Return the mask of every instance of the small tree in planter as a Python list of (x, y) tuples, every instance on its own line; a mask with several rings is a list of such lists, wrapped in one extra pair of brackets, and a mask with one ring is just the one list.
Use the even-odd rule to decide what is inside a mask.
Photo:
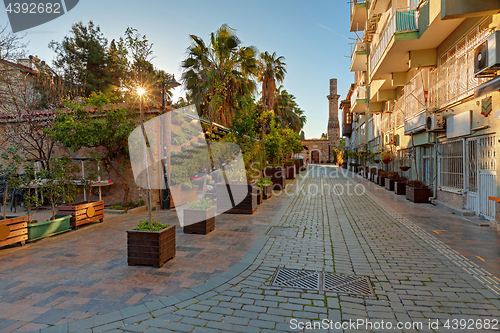
[(0, 177), (3, 181), (3, 219), (6, 219), (7, 204), (9, 197), (9, 190), (19, 188), (20, 176), (19, 178), (18, 171), (19, 169), (25, 161), (25, 157), (22, 153), (19, 147), (15, 146), (7, 149), (8, 150), (0, 155)]
[(257, 179), (257, 185), (261, 190), (263, 199), (267, 199), (271, 198), (272, 194), (272, 188), (273, 182), (268, 178), (264, 177)]
[(387, 190), (394, 191), (395, 182), (399, 179), (399, 176), (397, 172), (387, 172), (386, 174), (385, 187)]
[(430, 189), (425, 182), (418, 180), (409, 180), (406, 184), (406, 199), (407, 199), (415, 203), (428, 203), (431, 193)]
[(189, 203), (187, 209), (183, 209), (184, 227), (184, 233), (189, 234), (201, 234), (205, 235), (215, 230), (215, 204), (210, 198), (206, 198), (202, 201), (196, 201)]
[(39, 185), (42, 177), (42, 173), (38, 171), (36, 166), (35, 166), (34, 162), (28, 162), (24, 167), (24, 172), (21, 176), (21, 182), (17, 185), (19, 185), (19, 189), (23, 189), (23, 194), (24, 204), (27, 210), (27, 218), (29, 224), (34, 223), (33, 218), (36, 213), (38, 209), (42, 204), (42, 201), (40, 196), (34, 188)]
[(406, 193), (406, 186), (407, 178), (405, 177), (400, 176), (398, 180), (396, 181), (395, 182), (394, 187), (394, 191), (396, 195), (405, 195)]
[(285, 171), (281, 165), (281, 161), (283, 157), (283, 151), (284, 141), (274, 119), (271, 119), (270, 126), (270, 132), (266, 135), (265, 142), (267, 158), (272, 166), (264, 168), (264, 177), (269, 177), (273, 182), (273, 189), (279, 190), (283, 190), (285, 187), (285, 177), (286, 179)]
[(77, 167), (72, 162), (71, 158), (67, 156), (53, 158), (49, 162), (48, 160), (49, 170), (40, 170), (40, 175), (45, 182), (43, 186), (45, 195), (48, 199), (51, 205), (52, 214), (52, 218), (55, 219), (57, 210), (55, 209), (61, 204), (66, 202), (70, 203), (74, 201), (77, 193), (77, 188), (74, 180), (76, 179), (75, 174), (77, 171)]

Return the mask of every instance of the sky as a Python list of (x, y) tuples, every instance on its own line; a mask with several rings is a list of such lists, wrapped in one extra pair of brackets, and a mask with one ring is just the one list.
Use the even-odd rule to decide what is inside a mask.
[[(261, 52), (274, 52), (285, 57), (287, 72), (283, 85), (286, 90), (296, 96), (299, 107), (305, 111), (307, 122), (304, 128), (306, 138), (318, 138), (327, 131), (329, 82), (330, 78), (337, 78), (339, 99), (343, 100), (354, 77), (349, 71), (351, 46), (349, 37), (354, 37), (349, 31), (349, 5), (347, 0), (186, 0), (181, 1), (163, 0), (80, 0), (76, 7), (64, 15), (42, 25), (20, 32), (29, 42), (29, 54), (36, 55), (50, 64), (54, 59), (54, 52), (47, 47), (52, 40), (61, 41), (70, 31), (72, 24), (79, 22), (87, 23), (91, 20), (99, 27), (109, 42), (123, 35), (127, 27), (133, 27), (150, 40), (156, 57), (152, 62), (158, 68), (174, 74), (179, 83), (182, 74), (181, 63), (186, 57), (191, 34), (201, 37), (207, 42), (211, 33), (225, 23), (234, 28), (244, 47), (253, 45)], [(173, 101), (186, 93), (183, 86), (174, 90)], [(8, 25), (7, 12), (0, 12), (0, 26)]]

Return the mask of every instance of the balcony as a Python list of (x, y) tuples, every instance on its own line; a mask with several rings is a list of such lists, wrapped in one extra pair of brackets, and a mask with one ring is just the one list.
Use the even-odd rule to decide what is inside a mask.
[(365, 113), (366, 111), (367, 96), (366, 91), (366, 86), (364, 85), (358, 85), (354, 90), (351, 97), (351, 112), (354, 113)]
[(351, 4), (351, 13), (350, 30), (351, 32), (358, 31), (363, 31), (365, 27), (366, 23), (366, 1), (364, 0), (354, 0)]
[(352, 114), (350, 111), (350, 101), (343, 101), (343, 103), (346, 103), (345, 108), (343, 108), (342, 113), (342, 125), (343, 123), (342, 130), (342, 136), (345, 137), (350, 137), (352, 132)]
[(358, 41), (355, 45), (351, 56), (351, 60), (350, 71), (353, 72), (359, 72), (366, 71), (367, 69), (367, 53), (366, 44)]
[(483, 29), (478, 28), (477, 32), (473, 31), (452, 48), (445, 60), (440, 66), (429, 73), (429, 94), (428, 107), (442, 108), (470, 96), (475, 92), (473, 90), (488, 80), (487, 78), (474, 78), (474, 50), (477, 46), (486, 41), (490, 33), (485, 24)]
[[(392, 10), (386, 23), (379, 36), (380, 36), (378, 43), (372, 50), (370, 60), (370, 71), (373, 76), (383, 59), (395, 45), (395, 43), (399, 43), (408, 44), (408, 41), (418, 39), (418, 14), (416, 6), (411, 7), (397, 8)], [(406, 47), (402, 47), (400, 54), (393, 54), (396, 56), (403, 59), (404, 66), (407, 62)], [(390, 72), (406, 71), (408, 68), (403, 68), (402, 70), (393, 68)], [(391, 67), (395, 67), (391, 60)]]

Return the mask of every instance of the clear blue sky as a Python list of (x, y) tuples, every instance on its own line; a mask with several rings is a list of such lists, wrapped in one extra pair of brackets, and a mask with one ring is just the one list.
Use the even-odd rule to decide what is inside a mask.
[[(308, 120), (304, 129), (307, 138), (316, 138), (327, 132), (328, 108), (329, 78), (338, 78), (338, 92), (343, 100), (353, 79), (353, 74), (349, 72), (350, 59), (345, 57), (350, 55), (349, 8), (348, 0), (255, 0), (251, 1), (239, 0), (185, 0), (181, 1), (163, 0), (80, 0), (79, 4), (68, 13), (52, 21), (26, 31), (30, 54), (36, 55), (51, 64), (55, 54), (46, 46), (52, 40), (60, 41), (69, 31), (74, 22), (93, 20), (109, 40), (122, 36), (127, 27), (136, 28), (141, 34), (145, 34), (154, 45), (155, 58), (153, 62), (156, 67), (174, 74), (178, 80), (181, 76), (180, 63), (186, 56), (186, 50), (189, 45), (189, 35), (194, 34), (208, 41), (210, 33), (225, 23), (234, 28), (243, 45), (254, 45), (260, 51), (274, 52), (285, 57), (288, 71), (283, 84), (286, 90), (296, 96), (298, 104), (306, 113)], [(0, 15), (0, 25), (5, 26), (9, 20), (3, 11)], [(181, 87), (175, 89), (174, 100), (185, 93)]]

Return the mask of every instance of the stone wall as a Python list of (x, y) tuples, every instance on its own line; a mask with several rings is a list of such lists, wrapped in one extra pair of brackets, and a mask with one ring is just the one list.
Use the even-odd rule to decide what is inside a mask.
[[(310, 162), (308, 163), (312, 163), (312, 157), (313, 151), (319, 151), (319, 163), (324, 163), (329, 161), (329, 140), (327, 139), (311, 139), (307, 140), (302, 140), (300, 141), (302, 145), (308, 148), (307, 150), (303, 150), (299, 155), (302, 156)], [(332, 158), (334, 156), (330, 156)], [(309, 152), (309, 154), (306, 153)]]
[(436, 199), (438, 200), (457, 209), (464, 209), (464, 208), (466, 204), (466, 195), (462, 194), (445, 191), (439, 189), (437, 190)]

